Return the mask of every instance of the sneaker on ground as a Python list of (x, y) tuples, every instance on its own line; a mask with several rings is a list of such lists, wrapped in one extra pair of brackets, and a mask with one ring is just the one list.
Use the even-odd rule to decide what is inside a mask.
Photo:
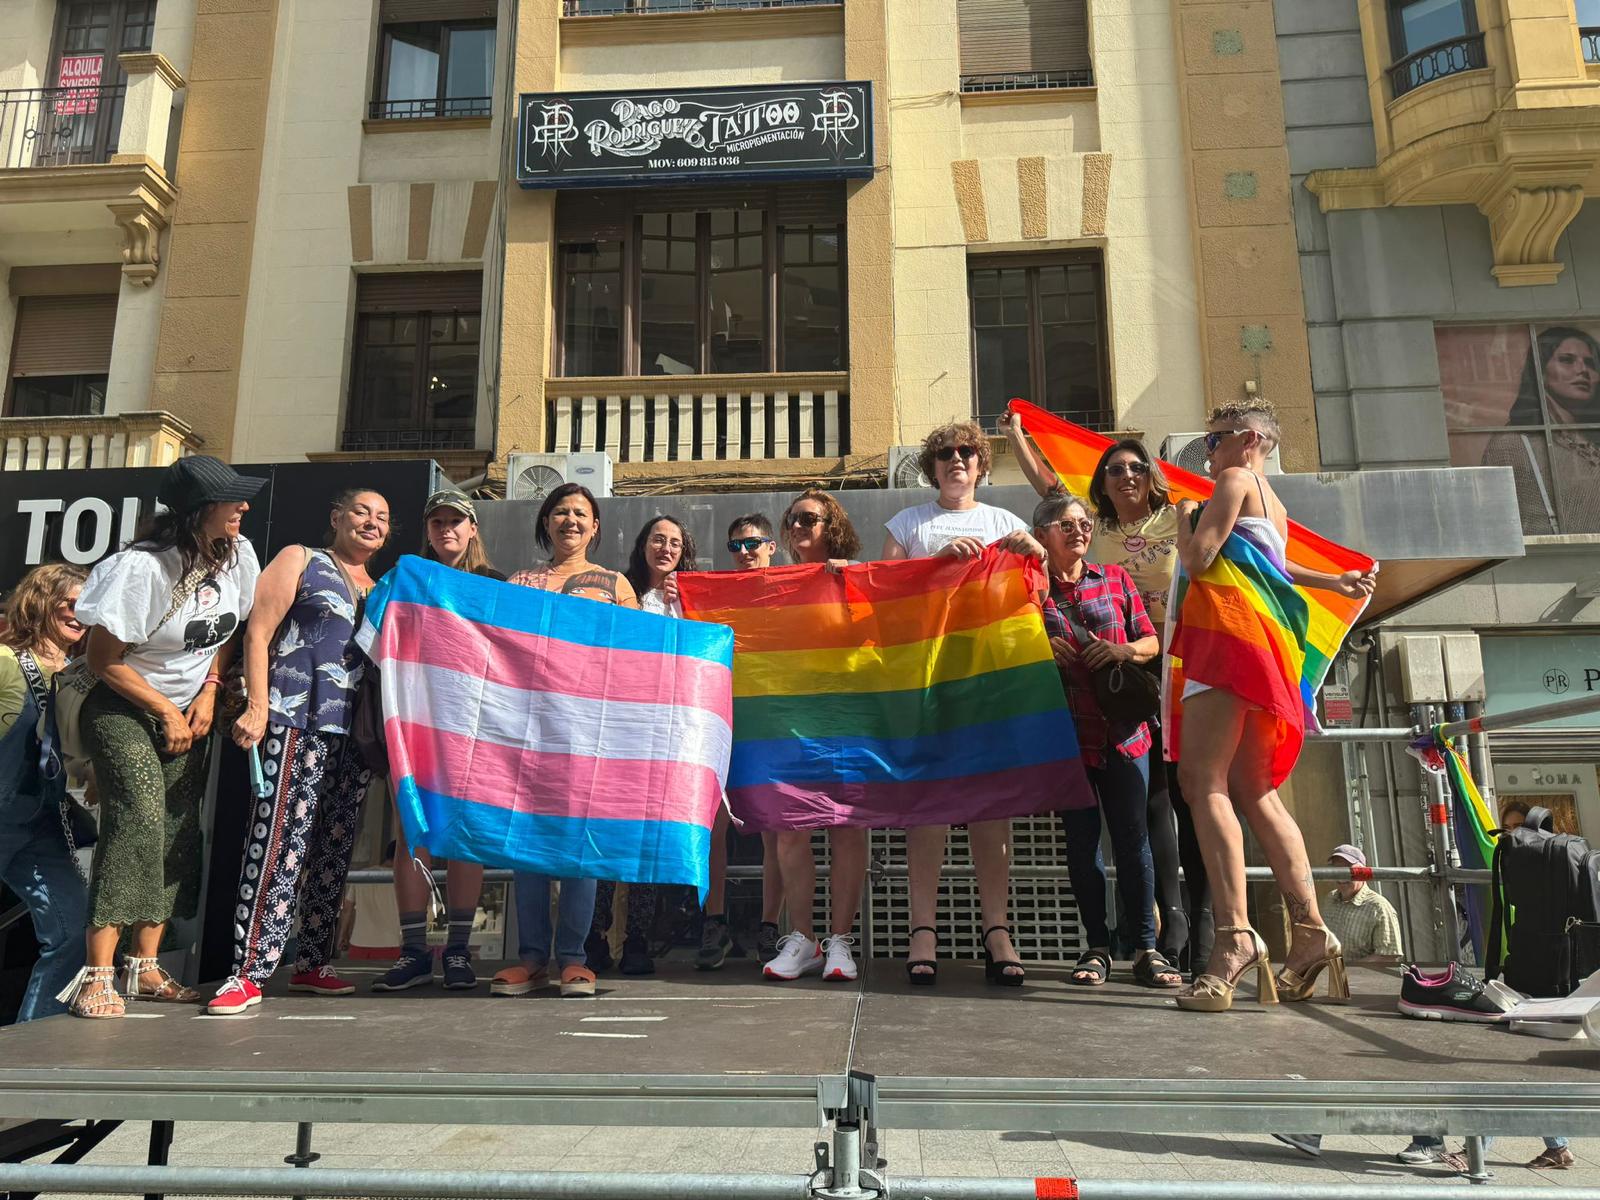
[(432, 952), (427, 949), (413, 953), (403, 953), (388, 971), (372, 983), (371, 990), (377, 992), (392, 992), (406, 990), (414, 987), (431, 985), (434, 981)]
[(245, 1012), (248, 1008), (260, 1004), (262, 996), (261, 989), (251, 981), (232, 975), (205, 1008), (208, 1014), (222, 1016), (235, 1015)]
[(708, 916), (703, 920), (701, 943), (695, 959), (696, 968), (703, 971), (716, 970), (722, 966), (732, 948), (732, 939), (724, 916)]
[(1312, 1158), (1321, 1157), (1321, 1135), (1315, 1134), (1288, 1134), (1274, 1133), (1274, 1139), (1285, 1145), (1289, 1146)]
[(855, 941), (849, 934), (836, 934), (821, 940), (821, 949), (825, 956), (825, 964), (823, 970), (823, 979), (831, 981), (852, 981), (857, 978), (858, 972), (851, 948)]
[(443, 985), (446, 989), (457, 990), (469, 990), (477, 987), (478, 979), (470, 964), (470, 954), (467, 947), (447, 947), (442, 955), (444, 964)]
[(778, 940), (775, 955), (763, 968), (764, 976), (769, 979), (790, 980), (822, 970), (824, 963), (824, 955), (819, 944), (798, 931), (792, 931)]
[(764, 965), (772, 961), (778, 955), (780, 940), (778, 927), (775, 923), (763, 921), (760, 925), (758, 933), (757, 954), (758, 962)]
[(1402, 1014), (1423, 1019), (1485, 1023), (1496, 1023), (1505, 1020), (1505, 1013), (1497, 1002), (1485, 995), (1482, 983), (1469, 972), (1452, 963), (1445, 972), (1438, 974), (1425, 974), (1417, 968), (1410, 968), (1404, 973), (1398, 1007)]
[(301, 992), (327, 996), (339, 996), (353, 994), (357, 990), (355, 984), (339, 977), (333, 967), (326, 965), (295, 973), (287, 986), (290, 991)]
[(1395, 1155), (1396, 1161), (1408, 1165), (1425, 1165), (1443, 1161), (1445, 1151), (1442, 1146), (1414, 1141)]

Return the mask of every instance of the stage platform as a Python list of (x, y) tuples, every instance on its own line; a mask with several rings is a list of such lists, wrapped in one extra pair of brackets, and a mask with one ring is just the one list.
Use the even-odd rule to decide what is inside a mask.
[(213, 1019), (191, 1008), (138, 1005), (124, 1021), (48, 1020), (0, 1031), (0, 1118), (190, 1121), (361, 1122), (806, 1127), (840, 1111), (857, 1110), (877, 1128), (1233, 1133), (1304, 1129), (1329, 1132), (1600, 1135), (1600, 1049), (1512, 1034), (1496, 1028), (1413, 1020), (1396, 1013), (1397, 972), (1352, 970), (1353, 1003), (1261, 1006), (1249, 998), (1221, 1016), (1180, 1012), (1170, 996), (1119, 980), (1099, 989), (1070, 986), (1067, 965), (1030, 964), (1027, 987), (1009, 990), (985, 984), (979, 963), (944, 963), (937, 987), (911, 987), (898, 962), (872, 962), (857, 984), (764, 983), (749, 963), (731, 963), (714, 974), (671, 963), (651, 979), (605, 977), (594, 999), (561, 999), (553, 989), (520, 999), (428, 989), (339, 998), (275, 995), (245, 1016)]

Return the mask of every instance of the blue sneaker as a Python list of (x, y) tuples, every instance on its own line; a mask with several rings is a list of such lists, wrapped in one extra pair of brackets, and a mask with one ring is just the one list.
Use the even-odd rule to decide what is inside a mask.
[(446, 989), (457, 990), (469, 990), (477, 987), (478, 979), (470, 964), (470, 953), (467, 947), (447, 947), (443, 954), (444, 970), (443, 985)]
[(396, 961), (389, 971), (372, 983), (371, 990), (375, 992), (396, 992), (420, 986), (428, 986), (434, 982), (432, 953), (428, 949), (418, 952), (404, 952)]

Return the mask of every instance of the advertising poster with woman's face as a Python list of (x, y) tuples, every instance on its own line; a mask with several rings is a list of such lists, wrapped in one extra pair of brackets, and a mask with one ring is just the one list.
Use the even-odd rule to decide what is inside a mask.
[(1525, 532), (1600, 532), (1600, 322), (1441, 326), (1435, 332), (1452, 463), (1459, 466), (1500, 465), (1512, 468)]

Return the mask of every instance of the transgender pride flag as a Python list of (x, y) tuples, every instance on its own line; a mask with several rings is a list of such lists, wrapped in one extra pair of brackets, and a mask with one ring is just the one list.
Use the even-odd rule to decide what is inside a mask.
[(439, 856), (569, 877), (708, 886), (710, 832), (727, 772), (731, 742), (732, 632), (723, 627), (673, 619), (483, 578), (407, 555), (384, 578), (369, 598), (358, 642), (380, 670), (391, 777), (407, 840)]

